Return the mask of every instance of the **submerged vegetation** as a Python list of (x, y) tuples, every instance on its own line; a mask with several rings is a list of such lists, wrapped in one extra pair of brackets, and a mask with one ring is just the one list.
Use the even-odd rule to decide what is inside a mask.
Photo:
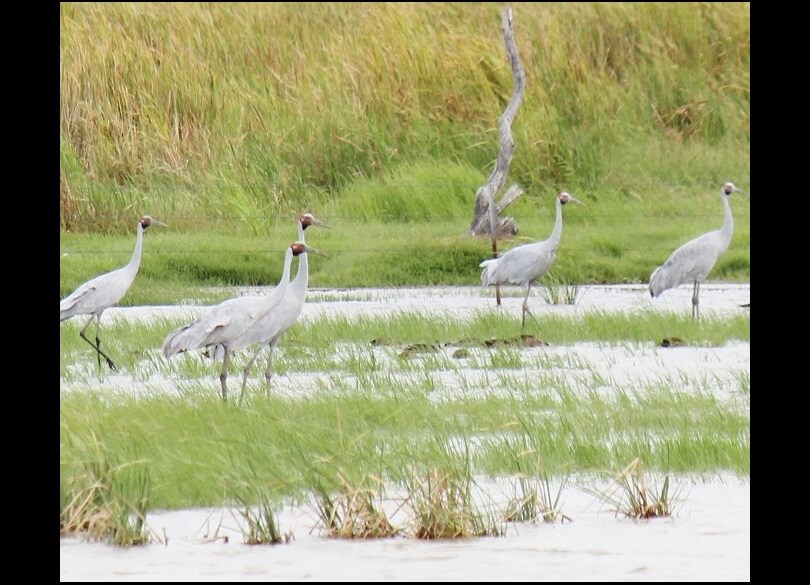
[[(662, 350), (655, 341), (660, 324), (651, 315), (647, 333), (610, 323), (620, 315), (583, 325), (574, 318), (554, 318), (559, 337), (552, 346), (526, 347), (468, 345), (466, 358), (453, 358), (456, 348), (436, 342), (443, 339), (482, 339), (519, 328), (518, 317), (441, 323), (412, 315), (395, 318), (371, 317), (353, 322), (323, 318), (302, 321), (291, 329), (275, 362), (271, 397), (265, 396), (263, 376), (248, 381), (246, 405), (223, 404), (218, 392), (217, 367), (203, 355), (189, 354), (171, 363), (159, 355), (159, 339), (177, 323), (115, 324), (128, 332), (112, 336), (121, 367), (117, 376), (108, 378), (73, 330), (62, 327), (62, 454), (67, 463), (85, 458), (74, 446), (95, 435), (108, 452), (147, 463), (152, 481), (150, 501), (161, 507), (225, 504), (222, 486), (265, 486), (262, 498), (272, 504), (310, 492), (321, 494), (325, 511), (341, 509), (335, 494), (372, 494), (374, 477), (400, 485), (414, 479), (397, 471), (416, 464), (422, 469), (456, 469), (455, 441), (469, 442), (470, 473), (553, 478), (581, 471), (619, 467), (639, 456), (653, 470), (704, 473), (725, 469), (747, 475), (750, 465), (749, 426), (750, 376), (728, 364), (721, 370), (690, 371), (664, 366)], [(750, 324), (736, 318), (693, 324), (687, 316), (674, 322), (694, 328), (695, 347), (721, 346), (750, 338)], [(647, 372), (625, 374), (602, 352), (590, 353), (580, 341), (592, 336), (651, 366)], [(402, 359), (403, 348), (421, 343), (437, 347)], [(238, 373), (250, 356), (237, 352), (230, 366)], [(384, 330), (388, 342), (372, 344)], [(635, 334), (647, 339), (642, 345), (633, 340)], [(116, 389), (122, 375), (128, 382)]]
[[(263, 378), (249, 382), (245, 405), (223, 404), (211, 359), (191, 352), (170, 363), (159, 354), (160, 339), (178, 324), (172, 320), (138, 323), (118, 321), (111, 326), (110, 349), (120, 356), (118, 373), (109, 376), (77, 335), (78, 324), (61, 326), (61, 533), (89, 533), (92, 538), (120, 544), (142, 544), (151, 538), (144, 525), (147, 507), (232, 506), (247, 544), (288, 543), (295, 537), (278, 526), (276, 512), (288, 503), (306, 502), (315, 509), (322, 535), (334, 538), (375, 538), (397, 536), (430, 539), (503, 534), (507, 522), (571, 521), (559, 507), (569, 477), (624, 466), (627, 460), (642, 460), (652, 472), (703, 474), (731, 471), (744, 476), (750, 474), (750, 375), (729, 363), (720, 371), (692, 372), (664, 366), (662, 351), (654, 340), (665, 327), (680, 331), (707, 351), (750, 338), (748, 317), (706, 318), (696, 323), (689, 316), (597, 314), (586, 317), (541, 316), (540, 324), (552, 332), (552, 344), (533, 346), (485, 343), (493, 337), (513, 335), (520, 329), (518, 315), (482, 314), (469, 320), (441, 319), (406, 313), (393, 317), (311, 318), (294, 325), (279, 352), (271, 396), (265, 396)], [(624, 482), (635, 503), (617, 505), (644, 508), (644, 514), (669, 512), (667, 488), (650, 492), (627, 471)], [(585, 350), (589, 338), (654, 365), (645, 373), (622, 375), (611, 354)], [(505, 503), (478, 488), (477, 477), (514, 478), (513, 492)], [(249, 356), (237, 351), (230, 367), (239, 372)], [(468, 351), (458, 358), (452, 339)]]

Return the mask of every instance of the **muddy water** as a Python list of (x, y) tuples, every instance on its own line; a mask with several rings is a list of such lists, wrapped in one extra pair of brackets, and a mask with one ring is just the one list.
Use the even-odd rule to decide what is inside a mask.
[(750, 581), (750, 482), (721, 475), (710, 481), (696, 482), (682, 478), (670, 484), (679, 486), (680, 501), (671, 517), (637, 521), (616, 514), (590, 494), (571, 486), (564, 489), (560, 507), (572, 522), (507, 525), (505, 536), (446, 541), (422, 541), (410, 537), (357, 541), (329, 539), (321, 535), (311, 510), (303, 507), (280, 512), (279, 528), (294, 535), (292, 543), (276, 545), (244, 545), (238, 519), (225, 509), (198, 509), (149, 513), (148, 524), (157, 534), (168, 536), (168, 543), (121, 549), (109, 545), (85, 543), (76, 538), (62, 539), (60, 546), (60, 575), (62, 581), (221, 581), (567, 581)]

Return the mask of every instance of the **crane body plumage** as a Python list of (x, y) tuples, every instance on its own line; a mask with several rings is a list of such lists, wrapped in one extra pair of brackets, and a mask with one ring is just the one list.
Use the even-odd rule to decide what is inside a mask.
[(651, 297), (655, 298), (665, 291), (688, 283), (693, 285), (692, 308), (692, 318), (699, 318), (699, 287), (713, 268), (719, 258), (729, 247), (733, 233), (733, 217), (728, 198), (732, 193), (740, 191), (733, 183), (727, 182), (722, 187), (720, 193), (724, 211), (724, 223), (719, 229), (708, 232), (691, 240), (674, 250), (663, 264), (655, 268), (650, 277), (649, 288)]
[(272, 357), (276, 346), (286, 331), (295, 324), (303, 309), (308, 285), (308, 255), (304, 255), (299, 260), (298, 272), (281, 301), (269, 312), (262, 317), (244, 334), (234, 341), (234, 349), (251, 346), (258, 344), (245, 368), (244, 367), (240, 403), (243, 399), (248, 375), (255, 361), (264, 347), (268, 347), (268, 357), (265, 372), (266, 392), (269, 396), (272, 371)]
[(179, 327), (167, 335), (162, 346), (162, 353), (167, 359), (178, 353), (221, 345), (223, 349), (223, 362), (220, 379), (223, 400), (227, 401), (227, 371), (231, 352), (230, 341), (243, 333), (276, 305), (283, 297), (289, 284), (290, 269), (293, 257), (306, 251), (306, 245), (296, 241), (288, 247), (285, 254), (281, 277), (277, 286), (268, 295), (238, 297), (226, 300), (205, 312), (190, 324)]
[(550, 236), (546, 240), (525, 244), (512, 248), (499, 257), (485, 260), (478, 266), (482, 268), (481, 278), (482, 286), (509, 284), (516, 284), (524, 286), (526, 290), (522, 308), (522, 327), (525, 327), (525, 314), (531, 314), (528, 308), (528, 299), (532, 285), (546, 273), (554, 262), (562, 231), (562, 207), (570, 201), (583, 204), (567, 192), (560, 192), (555, 199), (556, 216), (554, 226)]
[[(242, 334), (231, 340), (231, 351), (257, 345), (243, 372), (242, 387), (240, 398), (240, 404), (243, 399), (248, 375), (255, 361), (264, 347), (268, 347), (268, 357), (265, 371), (266, 391), (269, 396), (272, 371), (272, 359), (275, 348), (286, 331), (295, 324), (303, 309), (308, 287), (308, 255), (301, 255), (299, 259), (298, 269), (295, 277), (290, 283), (281, 301)], [(331, 227), (308, 212), (300, 216), (298, 222), (298, 241), (305, 242), (305, 230), (312, 225), (329, 229)], [(215, 358), (223, 353), (224, 348), (218, 346), (214, 353)], [(317, 251), (310, 248), (310, 253), (321, 254)]]
[[(92, 278), (81, 285), (65, 298), (60, 301), (60, 322), (75, 316), (90, 314), (90, 318), (80, 332), (80, 336), (96, 350), (99, 364), (103, 356), (111, 370), (117, 369), (112, 359), (100, 350), (100, 339), (98, 333), (101, 316), (105, 310), (119, 303), (131, 286), (138, 273), (141, 261), (143, 242), (143, 232), (151, 225), (167, 226), (165, 224), (146, 215), (139, 219), (136, 232), (136, 241), (130, 260), (125, 266)], [(86, 330), (95, 319), (96, 325), (95, 345), (86, 335)]]

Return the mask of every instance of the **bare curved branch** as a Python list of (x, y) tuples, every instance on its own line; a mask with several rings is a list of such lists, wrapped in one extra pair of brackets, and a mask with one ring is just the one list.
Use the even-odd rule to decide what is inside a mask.
[(470, 234), (476, 236), (489, 234), (493, 241), (493, 254), (497, 254), (496, 241), (499, 236), (512, 235), (518, 233), (512, 217), (496, 218), (504, 209), (522, 194), (522, 190), (514, 184), (495, 206), (494, 199), (505, 183), (508, 170), (514, 151), (514, 142), (511, 131), (511, 126), (521, 101), (525, 86), (525, 71), (519, 57), (514, 37), (511, 8), (505, 7), (502, 13), (502, 25), (508, 60), (511, 66), (514, 82), (513, 93), (503, 113), (499, 119), (499, 131), (500, 147), (496, 164), (486, 183), (477, 190), (474, 207), (474, 217), (469, 230)]

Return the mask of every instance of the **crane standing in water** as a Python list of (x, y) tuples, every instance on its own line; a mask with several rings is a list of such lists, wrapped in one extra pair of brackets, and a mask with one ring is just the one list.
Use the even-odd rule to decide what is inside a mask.
[(657, 267), (651, 274), (649, 286), (651, 297), (655, 298), (667, 290), (689, 282), (693, 285), (692, 304), (692, 318), (699, 319), (699, 292), (700, 284), (712, 269), (718, 259), (727, 249), (731, 241), (733, 230), (733, 218), (728, 198), (733, 192), (742, 192), (732, 182), (725, 182), (721, 188), (720, 194), (724, 210), (724, 221), (721, 228), (706, 233), (678, 247), (663, 264)]
[[(269, 396), (273, 351), (284, 334), (296, 321), (302, 311), (308, 286), (308, 255), (302, 255), (299, 259), (299, 264), (296, 276), (290, 283), (283, 299), (269, 312), (241, 335), (231, 340), (230, 347), (231, 351), (258, 344), (243, 372), (242, 387), (239, 402), (243, 400), (248, 375), (261, 350), (267, 345), (269, 349), (267, 365), (265, 372), (266, 391)], [(297, 224), (299, 242), (305, 243), (305, 231), (308, 227), (315, 226), (331, 229), (329, 225), (307, 212), (299, 217)], [(219, 345), (213, 351), (214, 360), (222, 356), (225, 347)], [(318, 256), (322, 253), (314, 251)]]
[(269, 312), (282, 300), (288, 289), (290, 269), (293, 257), (311, 252), (318, 253), (301, 242), (295, 242), (287, 248), (281, 277), (277, 286), (268, 295), (238, 297), (227, 300), (204, 313), (196, 320), (169, 333), (165, 339), (162, 348), (163, 355), (167, 358), (181, 352), (218, 346), (222, 346), (223, 362), (220, 378), (223, 401), (227, 401), (227, 371), (230, 357), (232, 341), (242, 334)]
[[(60, 301), (60, 322), (78, 315), (90, 315), (90, 318), (80, 332), (80, 336), (96, 350), (99, 368), (101, 364), (101, 357), (104, 357), (111, 370), (116, 371), (117, 367), (111, 358), (100, 349), (100, 339), (99, 335), (100, 319), (104, 311), (120, 302), (132, 284), (139, 270), (142, 253), (143, 232), (152, 225), (169, 227), (165, 224), (145, 214), (137, 222), (136, 241), (130, 261), (123, 267), (97, 276), (82, 284), (72, 293)], [(96, 323), (95, 344), (86, 335), (86, 331), (94, 319)]]
[(482, 268), (481, 280), (483, 285), (519, 284), (525, 287), (526, 291), (522, 307), (522, 328), (525, 328), (525, 317), (527, 313), (531, 315), (528, 306), (528, 299), (532, 284), (546, 273), (554, 261), (562, 230), (562, 207), (570, 201), (582, 205), (582, 202), (578, 200), (568, 193), (563, 191), (558, 194), (555, 199), (556, 211), (555, 223), (550, 237), (545, 240), (521, 245), (509, 250), (499, 257), (485, 260), (478, 266)]
[[(233, 341), (232, 348), (236, 349), (258, 344), (243, 372), (242, 387), (239, 402), (243, 401), (247, 378), (255, 361), (265, 346), (269, 348), (265, 372), (266, 392), (269, 397), (272, 372), (272, 359), (275, 348), (287, 330), (293, 326), (302, 312), (308, 287), (308, 255), (304, 255), (299, 258), (299, 264), (296, 276), (290, 283), (288, 290), (279, 304), (254, 325), (244, 334)], [(308, 227), (313, 225), (330, 229), (330, 226), (314, 217), (311, 213), (301, 215), (298, 224), (299, 241), (304, 242), (304, 230)]]

